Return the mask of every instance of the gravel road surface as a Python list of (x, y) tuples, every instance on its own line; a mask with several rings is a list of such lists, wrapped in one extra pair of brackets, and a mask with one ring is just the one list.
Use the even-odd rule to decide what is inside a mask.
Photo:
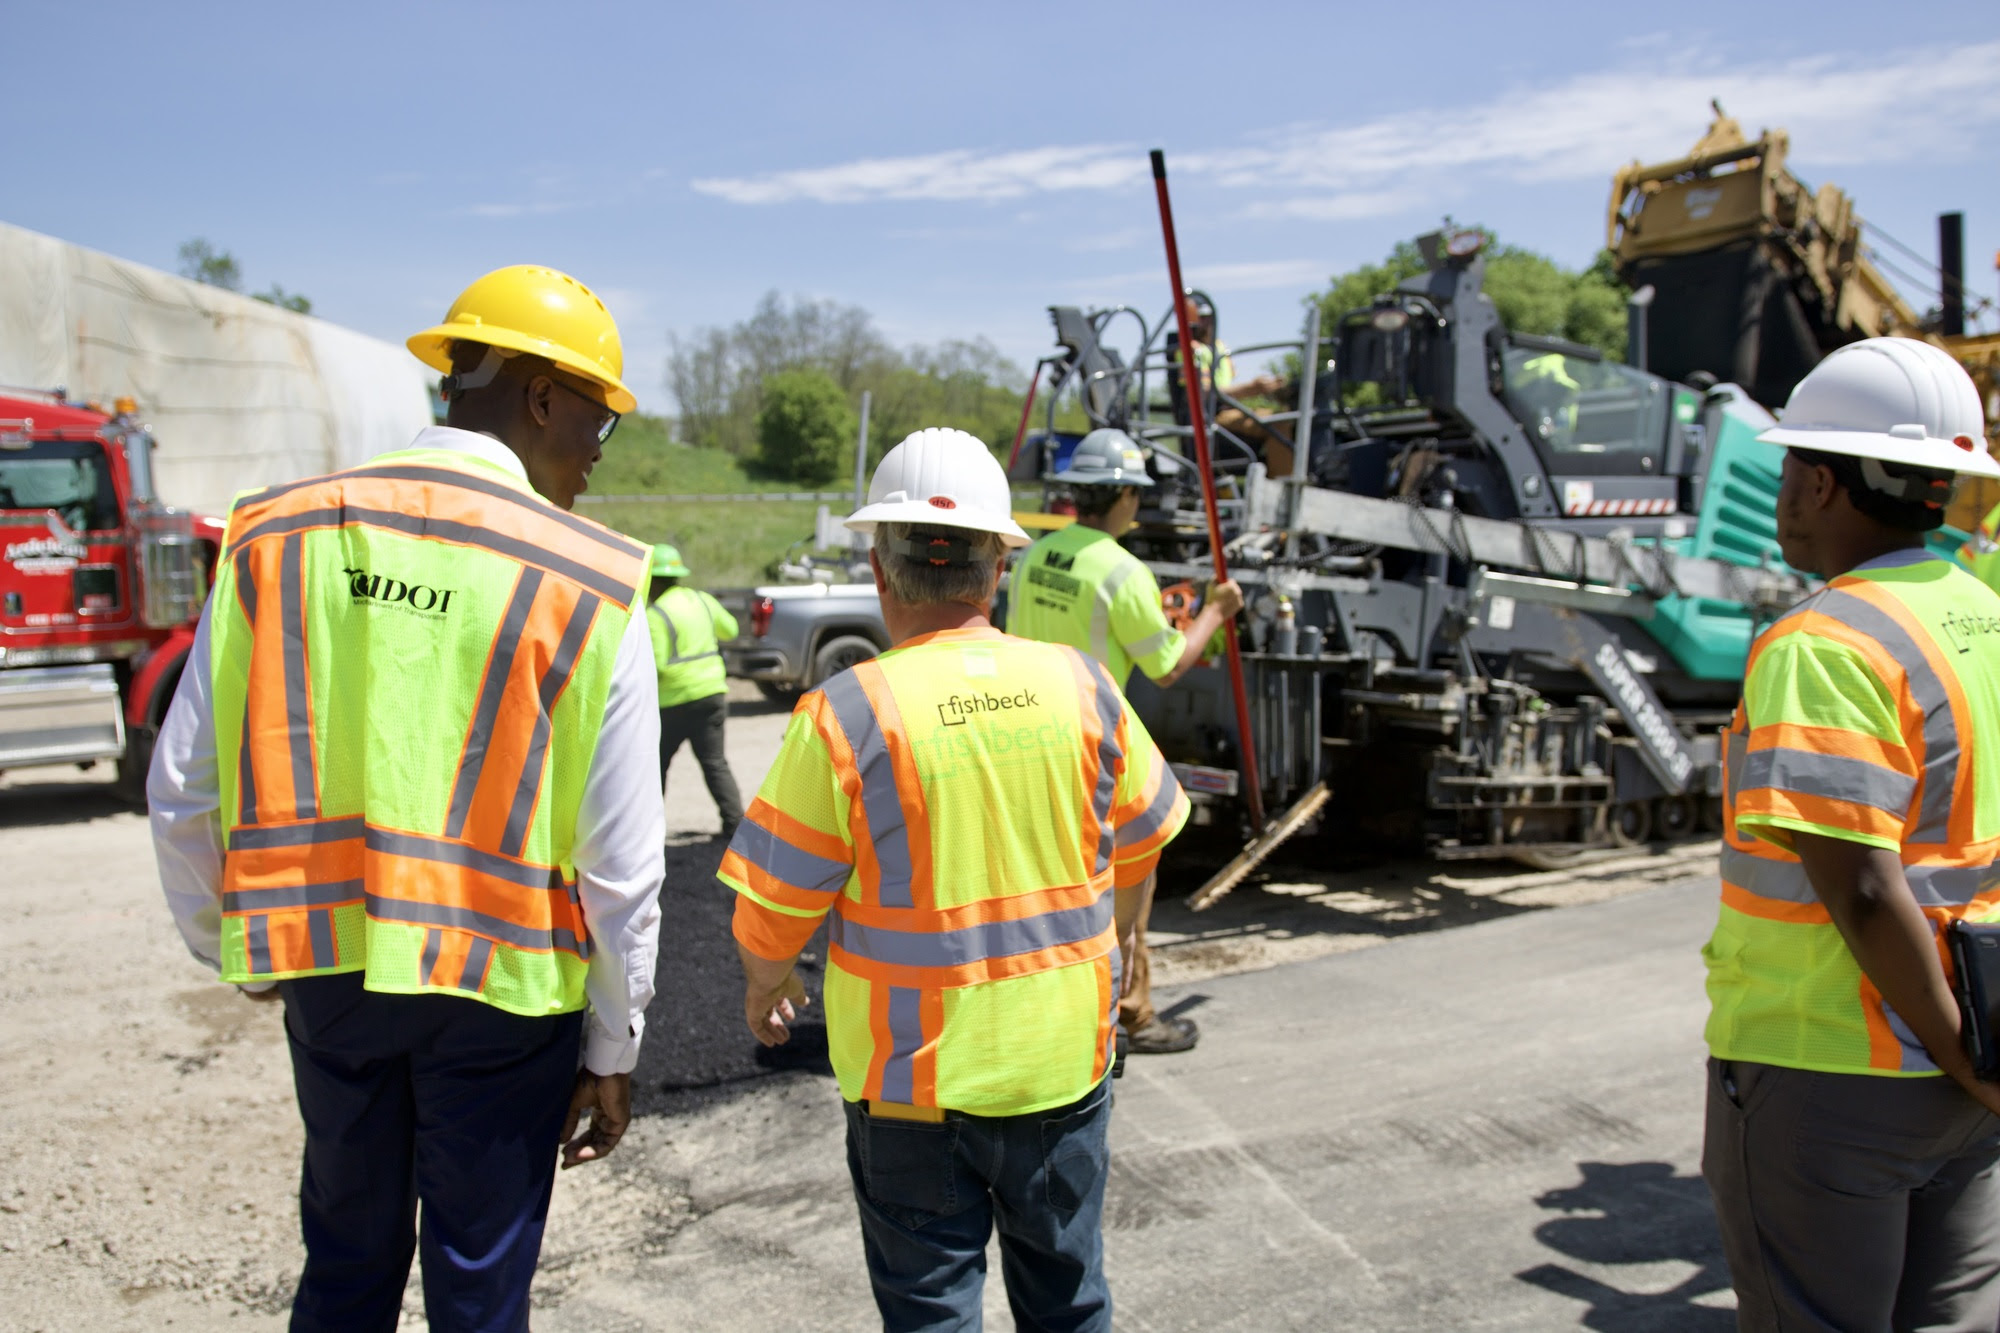
[[(295, 1197), (300, 1136), (279, 1014), (216, 984), (183, 950), (158, 892), (145, 820), (110, 796), (108, 774), (34, 769), (0, 777), (0, 1183), (0, 1329), (280, 1329), (300, 1263)], [(1341, 1035), (1410, 1018), (1367, 999), (1405, 973), (1389, 956), (1499, 930), (1510, 952), (1539, 949), (1535, 930), (1584, 931), (1599, 910), (1548, 912), (1635, 895), (1633, 911), (1662, 883), (1713, 873), (1714, 844), (1695, 844), (1556, 874), (1399, 861), (1326, 870), (1323, 845), (1304, 843), (1203, 915), (1168, 897), (1156, 910), (1154, 935), (1163, 1000), (1203, 1019), (1208, 1035), (1194, 1055), (1137, 1062), (1122, 1088), (1110, 1213), (1121, 1328), (1323, 1328), (1313, 1310), (1344, 1311), (1341, 1327), (1393, 1329), (1448, 1326), (1395, 1314), (1409, 1263), (1378, 1253), (1373, 1233), (1484, 1253), (1495, 1210), (1457, 1212), (1433, 1192), (1399, 1213), (1392, 1180), (1354, 1171), (1349, 1199), (1271, 1200), (1263, 1232), (1242, 1225), (1243, 1190), (1291, 1167), (1272, 1147), (1246, 1060), (1295, 1064), (1278, 1104), (1313, 1120), (1306, 1078), (1332, 1079), (1346, 1116), (1359, 1115), (1387, 1048), (1363, 1069), (1336, 1047)], [(685, 751), (670, 776), (668, 881), (659, 985), (636, 1083), (639, 1121), (612, 1160), (560, 1176), (536, 1294), (538, 1328), (867, 1328), (871, 1324), (821, 1032), (771, 1060), (743, 1033), (714, 810)], [(1403, 1161), (1382, 1136), (1443, 1143), (1411, 1160), (1480, 1163), (1483, 1137), (1525, 1135), (1526, 1145), (1497, 1153), (1555, 1189), (1566, 1170), (1575, 1207), (1600, 1208), (1607, 1179), (1686, 1212), (1698, 1107), (1685, 1095), (1665, 1109), (1594, 1118), (1584, 1100), (1541, 1097), (1518, 1124), (1479, 1109), (1494, 1089), (1451, 1088), (1440, 1055), (1421, 1123), (1380, 1120), (1314, 1140), (1314, 1171), (1341, 1176), (1329, 1162)], [(1619, 1002), (1643, 1015), (1636, 1052), (1679, 1074), (1699, 1056), (1699, 977), (1687, 973), (1703, 910), (1682, 905), (1656, 973), (1676, 981), (1671, 995), (1639, 989)], [(1425, 1302), (1499, 1282), (1547, 1301), (1449, 1327), (1576, 1327), (1592, 1306), (1467, 1262), (1420, 1274)], [(732, 692), (731, 757), (747, 798), (774, 754), (786, 713), (742, 687)], [(1373, 1269), (1381, 1296), (1314, 1308), (1298, 1286), (1301, 1263), (1343, 1284)], [(1290, 1264), (1268, 1255), (1232, 1278), (1201, 1254), (1211, 1244), (1249, 1264), (1252, 1243), (1297, 1250)], [(1553, 1021), (1530, 967), (1498, 979), (1539, 1022)], [(1688, 1258), (1646, 1271), (1667, 1289), (1678, 1264), (1712, 1287), (1692, 1213)], [(1656, 1181), (1586, 1163), (1647, 1147)], [(1543, 1063), (1565, 1045), (1546, 1030), (1510, 1028)], [(1614, 1290), (1601, 1255), (1577, 1270)], [(1652, 1319), (1586, 1327), (1696, 1328)], [(1291, 1034), (1273, 1050), (1272, 1004)], [(1429, 954), (1444, 977), (1467, 960)], [(1184, 895), (1198, 876), (1185, 870), (1167, 888)], [(1582, 1012), (1595, 1009), (1587, 988), (1567, 992)], [(413, 1288), (405, 1326), (424, 1326)], [(1010, 1328), (995, 1286), (992, 1325)], [(1367, 958), (1332, 957), (1393, 943)]]

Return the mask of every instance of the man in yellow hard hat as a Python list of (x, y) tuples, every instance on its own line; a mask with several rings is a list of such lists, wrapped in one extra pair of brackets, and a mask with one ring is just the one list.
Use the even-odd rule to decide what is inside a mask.
[(674, 545), (658, 544), (653, 547), (649, 619), (660, 701), (660, 765), (663, 788), (669, 766), (683, 744), (690, 744), (721, 819), (721, 836), (725, 841), (733, 835), (743, 813), (740, 794), (726, 757), (725, 738), (727, 713), (726, 674), (719, 644), (737, 635), (737, 621), (712, 595), (679, 582), (691, 573)]
[(190, 661), (160, 735), (147, 787), (163, 887), (189, 949), (225, 982), (282, 1002), (306, 1144), (299, 1201), (306, 1258), (291, 1317), (295, 1332), (395, 1328), (413, 1252), (421, 1250), (426, 1309), (432, 1330), (524, 1330), (559, 1146), (565, 1167), (609, 1154), (629, 1123), (630, 1079), (653, 986), (665, 828), (656, 782), (657, 698), (645, 613), (646, 548), (568, 512), (620, 413), (631, 407), (616, 324), (589, 288), (552, 269), (519, 266), (481, 277), (410, 350), (446, 376), (447, 423), (362, 466), (239, 496)]

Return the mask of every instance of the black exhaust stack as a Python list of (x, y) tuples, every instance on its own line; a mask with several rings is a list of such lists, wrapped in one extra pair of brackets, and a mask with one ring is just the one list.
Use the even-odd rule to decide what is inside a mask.
[(1965, 329), (1965, 308), (1963, 214), (1958, 212), (1939, 214), (1938, 223), (1941, 280), (1940, 303), (1941, 310), (1940, 333), (1947, 337), (1963, 336)]

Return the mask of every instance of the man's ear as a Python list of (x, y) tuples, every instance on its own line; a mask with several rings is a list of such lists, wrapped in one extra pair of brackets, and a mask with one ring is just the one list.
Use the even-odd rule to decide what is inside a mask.
[(523, 388), (523, 400), (524, 412), (528, 419), (538, 426), (545, 427), (549, 425), (552, 413), (551, 402), (554, 396), (555, 382), (549, 375), (536, 375), (528, 379)]
[(868, 555), (875, 588), (879, 596), (887, 592), (887, 587), (878, 553), (871, 546)]
[(1814, 510), (1825, 510), (1833, 505), (1842, 492), (1831, 468), (1820, 464), (1808, 465), (1809, 483), (1807, 494)]

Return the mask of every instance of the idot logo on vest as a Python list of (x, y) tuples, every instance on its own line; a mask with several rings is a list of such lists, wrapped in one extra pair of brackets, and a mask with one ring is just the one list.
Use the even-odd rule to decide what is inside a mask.
[(351, 598), (356, 602), (404, 607), (417, 612), (437, 616), (448, 614), (450, 600), (457, 589), (437, 589), (427, 585), (414, 585), (392, 577), (371, 573), (364, 569), (345, 568), (341, 571), (348, 578)]
[(1033, 693), (1024, 689), (1014, 694), (999, 696), (989, 693), (952, 697), (936, 705), (942, 726), (963, 726), (976, 714), (1039, 707), (1039, 701)]

